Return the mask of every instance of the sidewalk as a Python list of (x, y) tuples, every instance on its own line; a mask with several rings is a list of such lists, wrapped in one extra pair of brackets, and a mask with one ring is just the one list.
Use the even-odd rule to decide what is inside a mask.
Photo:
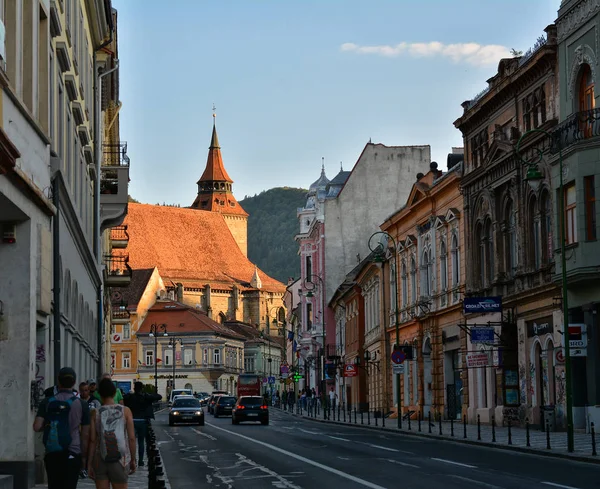
[[(143, 467), (138, 467), (135, 473), (129, 476), (128, 489), (147, 489), (148, 485), (148, 472), (147, 465)], [(95, 489), (95, 485), (94, 481), (88, 478), (89, 479), (80, 479), (77, 486), (78, 489)], [(46, 489), (47, 485), (43, 484), (34, 486), (34, 489)]]
[(493, 430), (491, 425), (481, 425), (479, 437), (477, 425), (464, 425), (459, 421), (452, 423), (448, 421), (441, 421), (441, 435), (439, 422), (432, 422), (430, 427), (427, 420), (422, 420), (419, 426), (418, 420), (411, 420), (409, 425), (408, 420), (402, 419), (402, 430), (398, 429), (397, 419), (386, 419), (383, 427), (381, 418), (375, 420), (372, 415), (369, 419), (365, 413), (361, 419), (360, 413), (356, 414), (356, 421), (353, 412), (351, 422), (348, 417), (349, 411), (344, 419), (344, 411), (340, 412), (340, 422), (336, 411), (334, 420), (323, 420), (323, 410), (316, 416), (308, 416), (305, 410), (301, 413), (280, 410), (290, 415), (325, 424), (349, 426), (426, 437), (511, 450), (528, 452), (548, 456), (567, 458), (600, 464), (600, 457), (593, 454), (592, 434), (574, 433), (574, 453), (569, 453), (567, 449), (567, 432), (550, 432), (548, 437), (546, 433), (533, 426), (529, 430), (529, 447), (527, 443), (527, 429), (518, 427), (511, 427), (509, 440), (509, 427), (496, 426)]

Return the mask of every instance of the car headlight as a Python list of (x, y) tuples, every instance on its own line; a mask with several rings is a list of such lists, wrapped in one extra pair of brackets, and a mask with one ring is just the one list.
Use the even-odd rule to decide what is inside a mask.
[(175, 416), (179, 415), (180, 413), (178, 411), (174, 411), (171, 413)]
[(195, 415), (201, 415), (204, 413), (201, 411), (197, 411), (196, 410)]

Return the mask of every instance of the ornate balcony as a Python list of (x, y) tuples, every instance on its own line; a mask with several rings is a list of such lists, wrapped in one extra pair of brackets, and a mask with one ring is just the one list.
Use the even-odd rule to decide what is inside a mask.
[(559, 147), (564, 151), (571, 146), (584, 141), (593, 140), (600, 144), (600, 141), (595, 140), (600, 134), (600, 108), (593, 109), (579, 112), (573, 114), (561, 123), (555, 127), (552, 131), (554, 138), (550, 149), (551, 153), (558, 153)]
[(129, 235), (127, 231), (127, 225), (120, 225), (113, 227), (110, 231), (110, 235), (111, 243), (113, 248), (126, 248), (128, 244), (129, 240)]
[(118, 255), (113, 253), (109, 255), (105, 255), (104, 260), (105, 267), (104, 270), (104, 285), (108, 287), (125, 287), (130, 284), (132, 275), (132, 270), (128, 263), (129, 259), (127, 255)]
[(102, 230), (121, 225), (127, 212), (128, 196), (129, 170), (130, 161), (127, 152), (127, 143), (121, 142), (117, 144), (107, 144), (103, 145), (103, 159), (101, 169), (100, 189), (101, 219), (101, 226)]
[(112, 304), (112, 311), (111, 316), (112, 324), (126, 324), (130, 319), (130, 314), (127, 308), (127, 303), (121, 302), (117, 304)]

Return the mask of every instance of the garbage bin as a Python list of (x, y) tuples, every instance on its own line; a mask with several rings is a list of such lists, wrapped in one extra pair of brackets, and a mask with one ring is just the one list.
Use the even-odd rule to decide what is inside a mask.
[(543, 406), (540, 408), (541, 410), (540, 422), (541, 426), (541, 431), (546, 432), (546, 428), (551, 432), (556, 431), (556, 415), (555, 408), (552, 404), (547, 406)]

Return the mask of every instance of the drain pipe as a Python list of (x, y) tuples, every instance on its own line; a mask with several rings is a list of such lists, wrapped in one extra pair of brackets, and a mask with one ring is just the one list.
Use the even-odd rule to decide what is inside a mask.
[[(96, 52), (94, 54), (94, 72), (95, 76), (94, 97), (94, 159), (96, 170), (94, 209), (95, 224), (94, 231), (94, 252), (98, 267), (101, 267), (101, 223), (100, 200), (100, 190), (102, 155), (101, 148), (103, 136), (101, 128), (101, 91), (103, 78), (119, 69), (119, 59), (115, 60), (115, 66), (111, 69), (98, 75), (98, 64)], [(97, 308), (98, 326), (97, 330), (98, 372), (98, 378), (100, 378), (104, 369), (103, 354), (104, 321), (103, 314), (103, 285), (101, 283), (97, 291)]]
[(53, 352), (54, 358), (52, 379), (56, 380), (61, 366), (61, 313), (60, 309), (61, 299), (61, 284), (60, 251), (60, 200), (59, 195), (60, 181), (60, 171), (57, 171), (52, 182), (52, 190), (53, 204), (56, 210), (53, 226), (53, 267), (54, 271), (53, 278)]

